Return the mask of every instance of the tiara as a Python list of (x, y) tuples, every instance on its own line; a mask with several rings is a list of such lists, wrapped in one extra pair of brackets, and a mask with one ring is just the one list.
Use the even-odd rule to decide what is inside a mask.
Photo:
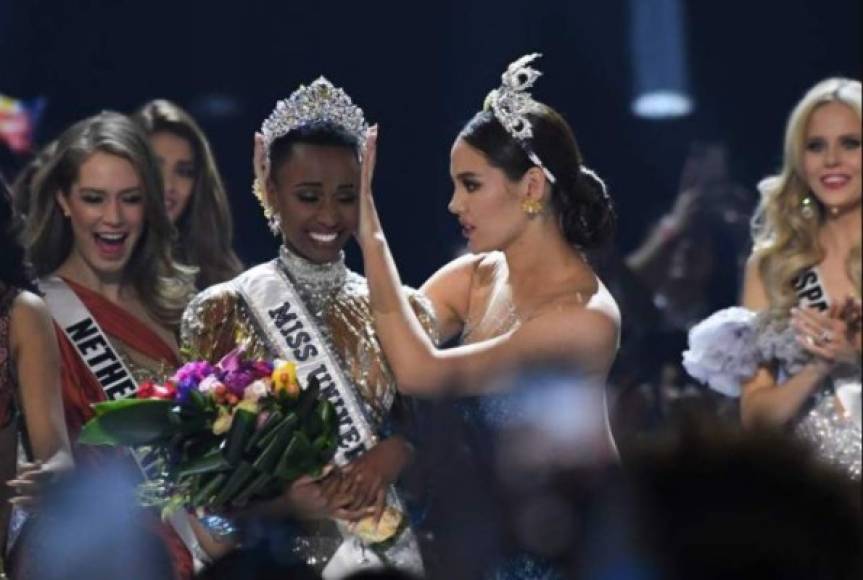
[(261, 129), (268, 155), (273, 142), (279, 138), (300, 127), (315, 122), (331, 123), (340, 127), (357, 140), (358, 144), (363, 145), (368, 128), (362, 109), (356, 106), (344, 90), (335, 86), (322, 75), (308, 86), (302, 85), (287, 98), (277, 102), (275, 109), (263, 123)]
[(484, 110), (491, 110), (496, 118), (513, 139), (518, 142), (532, 162), (541, 169), (551, 183), (555, 183), (556, 179), (549, 169), (545, 166), (530, 144), (533, 134), (532, 126), (527, 114), (538, 107), (528, 91), (543, 73), (529, 66), (534, 60), (542, 56), (540, 53), (533, 53), (522, 57), (511, 63), (501, 77), (502, 83), (500, 87), (491, 91), (486, 98)]

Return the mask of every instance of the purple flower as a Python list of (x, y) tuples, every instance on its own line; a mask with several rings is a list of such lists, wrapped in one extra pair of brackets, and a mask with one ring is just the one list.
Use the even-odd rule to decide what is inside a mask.
[(252, 368), (239, 368), (238, 370), (226, 372), (221, 380), (227, 387), (229, 391), (242, 399), (246, 387), (257, 378)]
[(183, 384), (188, 384), (190, 380), (193, 384), (191, 388), (195, 388), (204, 378), (214, 372), (214, 368), (207, 361), (194, 361), (185, 364), (177, 370), (172, 378), (178, 385)]
[(199, 382), (192, 376), (187, 376), (176, 383), (177, 391), (175, 397), (175, 401), (184, 402), (188, 399), (190, 391), (198, 388)]
[(255, 374), (257, 379), (270, 377), (273, 371), (273, 366), (271, 362), (261, 360), (257, 360), (250, 363), (251, 367)]
[(240, 369), (242, 362), (242, 352), (240, 348), (235, 348), (223, 357), (217, 364), (218, 367), (224, 371), (229, 373)]

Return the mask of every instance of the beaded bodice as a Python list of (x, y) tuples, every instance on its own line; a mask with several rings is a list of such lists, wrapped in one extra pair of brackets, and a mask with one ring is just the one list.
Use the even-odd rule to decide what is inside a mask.
[[(346, 268), (343, 258), (327, 264), (314, 264), (282, 247), (277, 265), (286, 272), (337, 358), (347, 378), (355, 385), (377, 428), (392, 405), (396, 391), (394, 378), (375, 334), (366, 278)], [(188, 357), (217, 360), (237, 346), (242, 346), (251, 357), (272, 358), (276, 356), (257, 327), (254, 317), (247, 304), (230, 281), (207, 289), (194, 298), (182, 317), (182, 341)], [(434, 321), (430, 304), (416, 291), (405, 288), (410, 303), (427, 332), (434, 333)]]

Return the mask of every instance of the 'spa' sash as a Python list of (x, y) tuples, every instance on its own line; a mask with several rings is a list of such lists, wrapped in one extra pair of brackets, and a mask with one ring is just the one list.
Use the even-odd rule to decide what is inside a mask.
[[(307, 385), (310, 378), (314, 377), (320, 382), (321, 394), (334, 405), (339, 421), (339, 442), (335, 457), (336, 464), (343, 465), (375, 446), (377, 439), (357, 391), (347, 379), (314, 318), (310, 315), (293, 284), (276, 259), (251, 269), (234, 279), (233, 284), (245, 301), (270, 348), (281, 357), (296, 364), (297, 376), (301, 385)], [(344, 577), (362, 567), (361, 562), (380, 565), (376, 557), (362, 546), (358, 538), (339, 525), (345, 540), (322, 573), (325, 580)], [(386, 552), (386, 559), (400, 569), (423, 575), (423, 566), (416, 539), (408, 525), (400, 534), (396, 542)], [(390, 487), (386, 502), (407, 516), (405, 509), (394, 487)]]
[[(99, 325), (96, 319), (72, 289), (59, 276), (39, 279), (39, 287), (44, 293), (44, 298), (54, 319), (74, 346), (78, 354), (104, 391), (108, 400), (116, 400), (128, 397), (136, 393), (137, 383), (132, 374), (120, 356), (114, 350), (106, 334)], [(210, 560), (199, 543), (189, 520), (189, 516), (185, 511), (175, 510), (169, 521), (194, 558), (196, 570)], [(130, 449), (130, 454), (140, 469), (144, 478), (149, 479), (148, 467), (146, 457), (142, 454)]]

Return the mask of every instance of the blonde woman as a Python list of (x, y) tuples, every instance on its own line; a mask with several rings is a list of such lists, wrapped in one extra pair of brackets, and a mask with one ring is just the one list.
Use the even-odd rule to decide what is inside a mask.
[[(754, 350), (747, 364), (739, 365), (741, 418), (744, 426), (792, 427), (799, 436), (809, 441), (820, 456), (860, 478), (860, 376), (861, 208), (861, 85), (859, 81), (835, 78), (822, 81), (809, 90), (792, 112), (786, 130), (782, 172), (760, 182), (761, 201), (753, 222), (754, 249), (747, 266), (742, 303), (750, 315)], [(696, 376), (705, 371), (699, 365), (700, 344), (716, 330), (705, 322), (690, 335), (689, 361)], [(751, 367), (750, 377), (741, 369)]]

